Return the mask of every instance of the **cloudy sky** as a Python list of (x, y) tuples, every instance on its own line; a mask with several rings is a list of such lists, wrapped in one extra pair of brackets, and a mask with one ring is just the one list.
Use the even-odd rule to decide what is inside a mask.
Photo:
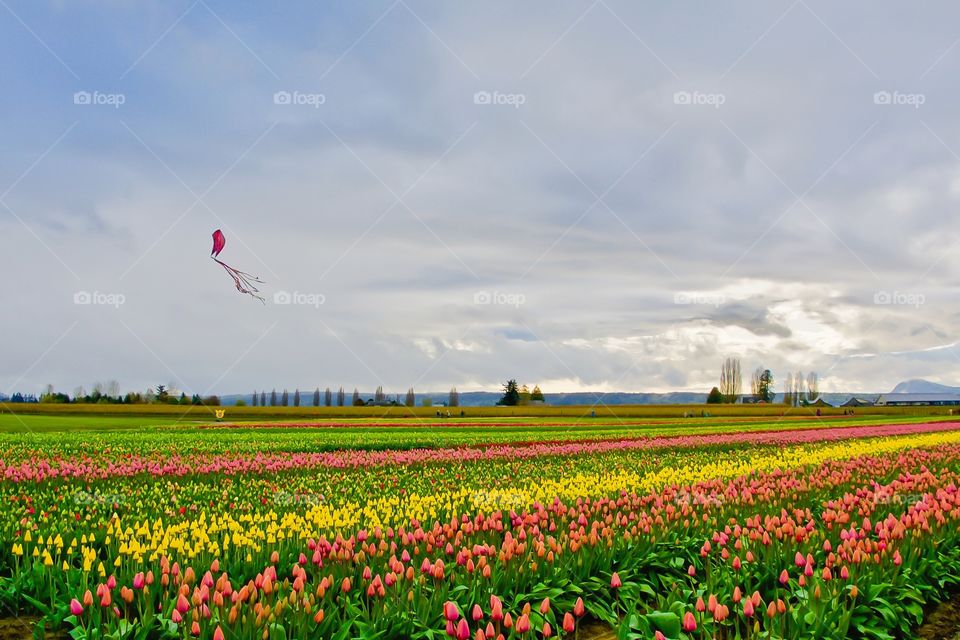
[[(622, 0), (437, 2), (374, 0), (369, 2), (73, 1), (0, 0), (0, 257), (5, 273), (0, 391), (38, 391), (48, 382), (64, 390), (111, 378), (132, 390), (162, 383), (201, 393), (323, 386), (389, 390), (492, 389), (511, 376), (546, 390), (706, 390), (716, 382), (723, 356), (740, 355), (745, 371), (763, 363), (782, 380), (787, 370), (819, 371), (826, 391), (884, 391), (913, 376), (960, 385), (957, 288), (960, 186), (960, 30), (957, 4), (797, 1), (648, 4)], [(264, 279), (265, 306), (238, 293), (209, 255), (211, 232), (218, 227), (228, 237), (223, 259)]]

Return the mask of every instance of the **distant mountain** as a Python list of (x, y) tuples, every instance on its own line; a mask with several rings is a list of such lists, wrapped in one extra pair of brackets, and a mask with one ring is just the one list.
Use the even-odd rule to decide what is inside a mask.
[(960, 387), (954, 386), (950, 386), (921, 379), (912, 379), (898, 383), (891, 393), (960, 393)]

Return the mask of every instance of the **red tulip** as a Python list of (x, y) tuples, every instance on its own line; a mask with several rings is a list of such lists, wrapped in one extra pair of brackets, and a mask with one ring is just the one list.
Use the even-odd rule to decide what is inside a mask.
[(687, 611), (683, 618), (682, 625), (684, 632), (691, 632), (697, 629), (697, 624), (694, 616), (691, 612)]
[(613, 572), (610, 583), (611, 588), (618, 589), (622, 587), (622, 582), (617, 572)]

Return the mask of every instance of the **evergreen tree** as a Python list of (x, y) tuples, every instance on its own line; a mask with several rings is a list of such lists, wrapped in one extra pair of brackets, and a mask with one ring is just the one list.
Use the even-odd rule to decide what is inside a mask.
[(341, 385), (337, 394), (337, 406), (343, 407), (345, 403), (345, 394), (344, 390)]
[(270, 402), (270, 406), (277, 406), (277, 393), (275, 389), (271, 391)]
[(332, 395), (331, 388), (327, 387), (324, 394), (324, 405), (328, 407), (332, 406)]
[(412, 387), (407, 391), (404, 403), (406, 407), (411, 407), (415, 406), (415, 393)]
[(281, 400), (281, 405), (285, 407), (289, 405), (289, 396), (288, 392), (285, 388), (282, 393)]
[(299, 407), (301, 399), (299, 390), (295, 389), (293, 400), (293, 406), (295, 407)]
[(519, 404), (520, 398), (520, 394), (518, 385), (515, 379), (509, 379), (503, 386), (503, 395), (497, 404), (503, 406), (515, 406)]
[(319, 407), (320, 405), (320, 392), (319, 387), (317, 387), (313, 395), (313, 406), (315, 407)]

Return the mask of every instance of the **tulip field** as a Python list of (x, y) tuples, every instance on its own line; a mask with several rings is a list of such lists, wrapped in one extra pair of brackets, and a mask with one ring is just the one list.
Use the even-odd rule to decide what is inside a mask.
[(173, 639), (398, 638), (475, 640), (505, 638), (587, 637), (601, 626), (621, 638), (910, 638), (930, 606), (960, 589), (960, 422), (891, 416), (851, 420), (696, 420), (442, 424), (413, 420), (361, 425), (202, 425), (52, 432), (0, 432), (0, 615), (29, 617), (50, 632), (69, 633), (74, 639)]

